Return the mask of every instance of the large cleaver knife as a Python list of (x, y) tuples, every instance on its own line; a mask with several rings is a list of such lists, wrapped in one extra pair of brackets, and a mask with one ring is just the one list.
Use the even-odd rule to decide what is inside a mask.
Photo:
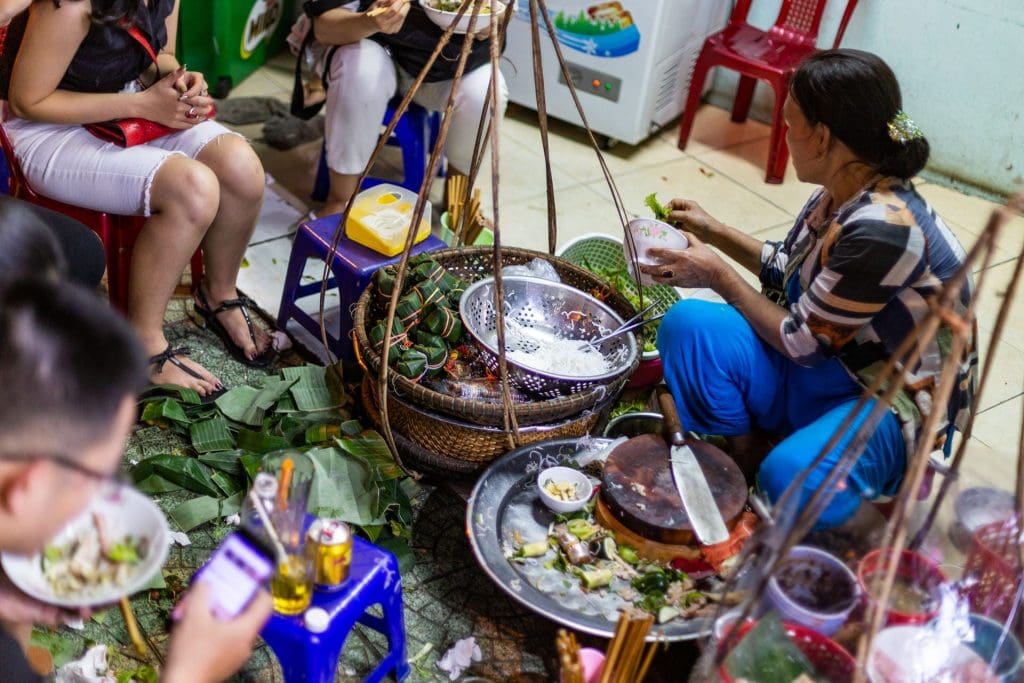
[(658, 387), (658, 399), (663, 414), (666, 433), (670, 446), (670, 466), (676, 487), (697, 539), (704, 545), (713, 545), (727, 541), (730, 535), (709, 486), (706, 478), (693, 450), (685, 444), (685, 434), (671, 393), (665, 387)]

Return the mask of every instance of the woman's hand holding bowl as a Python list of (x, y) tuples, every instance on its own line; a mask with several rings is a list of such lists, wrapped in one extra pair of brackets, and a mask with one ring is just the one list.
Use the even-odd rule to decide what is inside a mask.
[(714, 284), (722, 270), (727, 267), (719, 255), (705, 244), (693, 233), (683, 231), (689, 242), (688, 248), (681, 250), (653, 248), (646, 253), (650, 258), (657, 259), (659, 263), (655, 265), (641, 265), (640, 270), (649, 275), (659, 284), (690, 288), (714, 288)]

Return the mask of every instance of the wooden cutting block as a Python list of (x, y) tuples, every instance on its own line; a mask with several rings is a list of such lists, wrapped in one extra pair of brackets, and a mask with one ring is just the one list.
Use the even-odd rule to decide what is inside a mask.
[[(669, 545), (684, 545), (694, 543), (693, 531), (674, 482), (670, 468), (668, 444), (658, 435), (647, 434), (630, 439), (616, 447), (609, 456), (604, 467), (600, 497), (610, 515), (627, 529), (645, 539)], [(696, 439), (688, 438), (686, 443), (694, 452), (727, 527), (731, 529), (742, 513), (747, 499), (747, 486), (741, 471), (732, 459), (716, 447)]]

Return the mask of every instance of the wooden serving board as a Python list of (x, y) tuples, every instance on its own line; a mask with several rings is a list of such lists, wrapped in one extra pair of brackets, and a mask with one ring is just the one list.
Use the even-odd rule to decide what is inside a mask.
[[(608, 513), (627, 529), (645, 539), (659, 543), (677, 546), (694, 543), (693, 530), (678, 494), (669, 465), (669, 446), (659, 435), (645, 434), (631, 439), (615, 448), (609, 456), (604, 468), (600, 497)], [(688, 438), (686, 443), (694, 451), (727, 527), (731, 529), (742, 513), (747, 499), (747, 485), (739, 468), (732, 459), (718, 448), (699, 440)]]

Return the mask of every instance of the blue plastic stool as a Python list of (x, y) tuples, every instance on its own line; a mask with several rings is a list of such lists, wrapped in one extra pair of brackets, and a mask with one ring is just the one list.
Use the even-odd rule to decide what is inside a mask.
[[(315, 591), (311, 606), (325, 610), (329, 617), (328, 627), (323, 633), (313, 633), (304, 626), (303, 615), (287, 617), (274, 613), (260, 633), (280, 661), (286, 683), (334, 683), (337, 664), (349, 633), (357, 622), (382, 633), (388, 639), (388, 652), (374, 670), (364, 679), (364, 683), (375, 683), (392, 674), (398, 681), (404, 679), (411, 670), (407, 661), (401, 578), (396, 558), (390, 553), (359, 538), (354, 538), (349, 578), (340, 590), (333, 592)], [(373, 605), (381, 605), (383, 617), (366, 613)]]
[[(337, 338), (328, 333), (328, 344), (332, 353), (341, 360), (356, 361), (353, 345), (351, 309), (370, 282), (373, 274), (379, 267), (399, 262), (400, 256), (388, 257), (354, 242), (343, 236), (330, 262), (333, 277), (328, 281), (328, 289), (338, 289), (340, 298), (340, 333)], [(308, 258), (327, 260), (334, 233), (338, 225), (339, 215), (301, 223), (295, 235), (283, 288), (277, 322), (279, 329), (286, 329), (287, 322), (293, 319), (317, 338), (320, 338), (320, 322), (298, 306), (298, 299), (320, 294), (321, 282), (303, 284), (301, 280)], [(413, 255), (448, 248), (443, 241), (432, 235), (413, 247)]]
[[(403, 180), (396, 184), (418, 193), (425, 176), (430, 153), (437, 139), (440, 126), (440, 113), (430, 111), (412, 101), (401, 118), (387, 144), (400, 147), (402, 151), (403, 169)], [(328, 195), (330, 186), (330, 178), (326, 158), (326, 148), (324, 143), (319, 159), (317, 173), (311, 198), (316, 201), (325, 201)], [(389, 102), (382, 125), (387, 125), (393, 117), (401, 98), (396, 97)], [(393, 182), (386, 179), (367, 177), (360, 189), (365, 189), (387, 182)], [(443, 166), (443, 159), (439, 164)]]

